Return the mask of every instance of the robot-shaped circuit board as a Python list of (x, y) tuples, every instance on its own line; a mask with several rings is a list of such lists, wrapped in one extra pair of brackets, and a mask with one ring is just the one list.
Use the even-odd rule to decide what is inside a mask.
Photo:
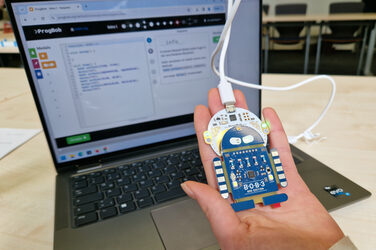
[(223, 198), (227, 199), (231, 195), (234, 202), (232, 206), (235, 211), (239, 211), (254, 208), (257, 203), (276, 206), (288, 199), (287, 195), (283, 193), (277, 193), (280, 187), (287, 187), (287, 182), (277, 149), (268, 150), (267, 145), (267, 135), (269, 132), (269, 126), (248, 110), (237, 108), (235, 112), (229, 113), (224, 109), (213, 116), (209, 124), (208, 131), (204, 131), (204, 139), (206, 143), (211, 145), (213, 149), (218, 155), (213, 161), (214, 168), (217, 179), (219, 190)]

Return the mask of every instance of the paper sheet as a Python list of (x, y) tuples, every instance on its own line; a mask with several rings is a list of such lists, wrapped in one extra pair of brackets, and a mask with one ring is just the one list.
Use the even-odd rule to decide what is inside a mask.
[(0, 159), (1, 159), (9, 153), (11, 152), (18, 147), (25, 143), (40, 132), (42, 130), (38, 129), (18, 129), (4, 128), (0, 128)]

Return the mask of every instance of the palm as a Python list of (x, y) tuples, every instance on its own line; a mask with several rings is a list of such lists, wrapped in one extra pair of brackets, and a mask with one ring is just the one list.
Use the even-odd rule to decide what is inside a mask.
[[(297, 172), (285, 133), (278, 117), (272, 109), (267, 109), (263, 111), (264, 118), (271, 122), (271, 132), (269, 136), (270, 146), (278, 149), (288, 182), (289, 186), (283, 190), (290, 199), (279, 208), (275, 208), (258, 206), (254, 209), (240, 212), (235, 214), (228, 202), (222, 199), (216, 189), (217, 185), (212, 163), (216, 155), (209, 145), (205, 144), (202, 136), (212, 116), (223, 108), (217, 89), (209, 91), (209, 109), (201, 105), (195, 108), (195, 124), (201, 156), (210, 188), (205, 185), (191, 182), (186, 183), (183, 188), (187, 186), (192, 192), (190, 196), (198, 201), (206, 214), (212, 226), (213, 231), (217, 238), (222, 248), (259, 248), (261, 243), (267, 243), (268, 247), (282, 247), (290, 237), (296, 246), (307, 247), (302, 239), (309, 238), (314, 239), (315, 245), (310, 245), (315, 248), (320, 247), (327, 248), (344, 236), (337, 225), (315, 197), (311, 193)], [(248, 109), (244, 96), (240, 91), (235, 91), (238, 107)]]

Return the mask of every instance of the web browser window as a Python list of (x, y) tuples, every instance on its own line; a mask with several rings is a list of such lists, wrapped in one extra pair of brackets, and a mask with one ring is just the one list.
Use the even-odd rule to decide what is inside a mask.
[(64, 162), (194, 134), (191, 115), (195, 106), (206, 103), (207, 91), (217, 85), (218, 79), (212, 72), (210, 66), (210, 56), (216, 46), (226, 18), (226, 2), (222, 0), (188, 0), (176, 1), (128, 0), (126, 1), (53, 1), (13, 3), (13, 7), (28, 61), (58, 162)]

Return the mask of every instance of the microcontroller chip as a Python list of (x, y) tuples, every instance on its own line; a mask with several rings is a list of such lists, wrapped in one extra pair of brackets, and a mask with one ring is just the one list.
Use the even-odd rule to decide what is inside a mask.
[(255, 178), (255, 172), (251, 170), (250, 170), (246, 172), (248, 173), (247, 174), (248, 178)]
[(236, 121), (237, 120), (236, 115), (232, 114), (234, 115), (229, 115), (230, 121)]

